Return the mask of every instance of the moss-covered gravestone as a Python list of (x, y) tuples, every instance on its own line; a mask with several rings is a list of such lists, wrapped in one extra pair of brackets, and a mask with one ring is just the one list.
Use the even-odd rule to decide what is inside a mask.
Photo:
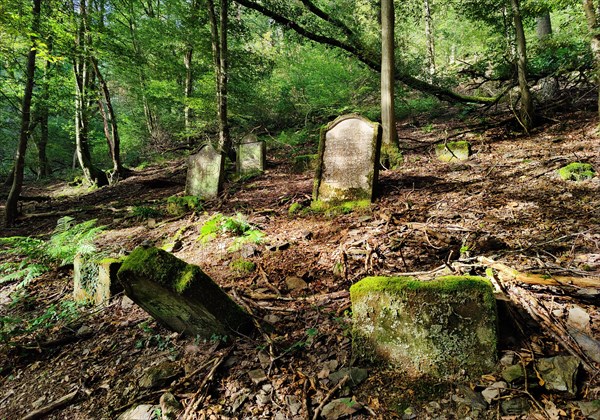
[(188, 159), (188, 168), (185, 191), (186, 195), (199, 196), (205, 198), (212, 198), (216, 197), (222, 188), (223, 180), (222, 154), (215, 150), (211, 144), (205, 144), (198, 153), (191, 155)]
[(73, 297), (76, 302), (83, 303), (91, 303), (99, 305), (109, 300), (112, 296), (124, 290), (117, 280), (117, 272), (121, 265), (122, 259), (108, 258), (97, 260), (78, 254), (74, 260), (74, 282)]
[(250, 134), (243, 138), (237, 149), (237, 170), (240, 175), (247, 175), (260, 173), (264, 171), (266, 166), (266, 149), (265, 142), (258, 139), (256, 135)]
[(313, 194), (313, 200), (317, 201), (338, 203), (346, 201), (367, 200), (372, 200), (378, 176), (379, 154), (381, 139), (381, 126), (361, 116), (352, 114), (339, 117), (322, 129), (319, 148), (318, 163)]
[(388, 362), (413, 375), (425, 374), (441, 377), (464, 374), (471, 377), (493, 370), (496, 360), (496, 306), (491, 285), (486, 279), (477, 277), (443, 277), (426, 282), (407, 277), (368, 277), (350, 287), (353, 316), (353, 350), (357, 357)]
[(244, 311), (207, 275), (197, 266), (188, 264), (165, 251), (152, 247), (138, 247), (125, 259), (117, 277), (124, 287), (127, 295), (157, 320), (173, 330), (193, 337), (197, 336), (208, 339), (214, 336), (230, 336), (236, 332), (247, 333), (252, 327), (252, 318)]
[(468, 160), (471, 154), (471, 146), (469, 142), (465, 141), (459, 141), (455, 142), (450, 142), (442, 144), (437, 144), (435, 147), (435, 152), (438, 159), (445, 162), (462, 161)]

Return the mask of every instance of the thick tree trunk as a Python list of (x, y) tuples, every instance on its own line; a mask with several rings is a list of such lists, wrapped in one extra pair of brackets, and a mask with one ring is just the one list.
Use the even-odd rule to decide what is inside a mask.
[(536, 33), (539, 40), (543, 40), (552, 34), (552, 28), (551, 21), (550, 12), (546, 12), (536, 17)]
[(519, 121), (523, 128), (528, 132), (533, 126), (534, 111), (533, 100), (527, 81), (527, 65), (526, 42), (521, 18), (519, 0), (511, 0), (511, 4), (513, 13), (513, 19), (515, 27), (517, 56), (517, 66), (520, 97), (520, 117)]
[(22, 190), (24, 174), (25, 155), (28, 141), (31, 117), (31, 107), (33, 92), (35, 73), (35, 65), (37, 49), (36, 42), (40, 26), (41, 0), (33, 0), (33, 17), (31, 30), (32, 34), (31, 39), (31, 47), (28, 54), (26, 72), (26, 82), (24, 92), (21, 114), (21, 124), (19, 142), (15, 159), (14, 173), (14, 177), (11, 189), (6, 204), (5, 222), (7, 227), (14, 225), (18, 214), (18, 200)]
[[(586, 17), (588, 28), (592, 36), (590, 46), (594, 59), (595, 75), (595, 79), (597, 86), (600, 86), (600, 26), (598, 20), (598, 12), (594, 4), (593, 0), (583, 0), (583, 6)], [(600, 87), (598, 90), (598, 112), (600, 118)]]
[(395, 68), (394, 63), (394, 7), (393, 0), (381, 0), (381, 35), (382, 49), (381, 72), (381, 116), (383, 132), (382, 141), (382, 162), (387, 166), (396, 167), (401, 158), (399, 150), (394, 105), (395, 101), (394, 92), (394, 72)]
[(435, 45), (433, 33), (433, 22), (430, 5), (430, 0), (423, 0), (424, 17), (425, 25), (425, 31), (427, 51), (428, 65), (429, 74), (432, 76), (436, 73), (435, 55)]
[(193, 74), (192, 69), (193, 47), (189, 45), (186, 49), (184, 56), (184, 65), (186, 70), (186, 74), (184, 84), (184, 94), (185, 98), (184, 115), (184, 123), (186, 135), (186, 141), (189, 147), (193, 147), (193, 138), (191, 135), (191, 116), (192, 111), (190, 105), (190, 100), (193, 93)]

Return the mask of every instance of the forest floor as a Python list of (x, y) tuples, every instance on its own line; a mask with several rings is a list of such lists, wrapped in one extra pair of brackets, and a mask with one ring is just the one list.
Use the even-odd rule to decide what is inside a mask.
[[(449, 382), (409, 378), (386, 366), (366, 366), (369, 375), (359, 384), (341, 386), (335, 374), (352, 365), (349, 286), (366, 276), (449, 271), (485, 275), (485, 267), (477, 257), (485, 256), (521, 272), (598, 279), (600, 275), (600, 178), (579, 182), (560, 180), (557, 169), (571, 162), (589, 162), (599, 171), (600, 157), (597, 113), (589, 109), (547, 111), (543, 122), (528, 135), (518, 134), (506, 113), (489, 111), (480, 117), (463, 116), (458, 110), (398, 122), (398, 130), (405, 163), (398, 170), (382, 170), (377, 198), (370, 208), (344, 214), (311, 213), (312, 172), (294, 173), (289, 156), (300, 152), (285, 145), (276, 145), (268, 151), (268, 167), (264, 174), (248, 180), (228, 183), (221, 198), (204, 203), (204, 209), (176, 218), (165, 213), (167, 197), (183, 194), (186, 173), (183, 159), (137, 171), (115, 186), (89, 191), (59, 183), (26, 185), (23, 196), (47, 197), (48, 201), (24, 201), (19, 225), (3, 231), (2, 236), (27, 235), (49, 238), (60, 217), (68, 214), (79, 222), (95, 218), (105, 229), (96, 240), (97, 249), (116, 255), (126, 254), (144, 242), (160, 246), (175, 241), (174, 255), (200, 267), (262, 323), (264, 330), (251, 337), (202, 342), (169, 332), (124, 296), (114, 297), (106, 306), (77, 308), (79, 315), (74, 320), (55, 310), (49, 327), (14, 336), (0, 348), (0, 419), (19, 419), (66, 396), (64, 403), (46, 415), (51, 419), (110, 419), (139, 404), (159, 405), (159, 397), (169, 390), (185, 407), (196, 404), (195, 418), (312, 418), (323, 412), (325, 405), (346, 396), (356, 403), (337, 405), (338, 414), (353, 413), (354, 418), (532, 418), (586, 418), (585, 402), (600, 399), (600, 377), (597, 362), (579, 368), (577, 396), (545, 391), (535, 379), (511, 385), (488, 405), (479, 392), (501, 379), (502, 368), (469, 382)], [(505, 301), (500, 327), (499, 358), (512, 354), (524, 364), (543, 357), (569, 354), (561, 340), (569, 339), (529, 316), (526, 308)], [(15, 290), (18, 282), (0, 283), (0, 316), (29, 320), (29, 325), (42, 318), (52, 304), (57, 308), (72, 299), (72, 266), (63, 266), (41, 275), (24, 289)], [(600, 340), (599, 288), (519, 285), (531, 302), (550, 312), (554, 323), (564, 322), (572, 308), (583, 309), (589, 318), (588, 339)], [(265, 235), (264, 243), (227, 251), (236, 238), (224, 232), (210, 241), (197, 241), (203, 223), (217, 212), (230, 217), (240, 213)], [(474, 155), (466, 162), (446, 163), (436, 160), (433, 144), (462, 138), (471, 141)], [(149, 366), (168, 366), (167, 379), (153, 388), (143, 385)], [(242, 258), (254, 262), (254, 269), (234, 264)], [(298, 203), (306, 210), (289, 215), (291, 204)], [(141, 207), (164, 211), (145, 217)], [(518, 401), (522, 408), (504, 402)]]

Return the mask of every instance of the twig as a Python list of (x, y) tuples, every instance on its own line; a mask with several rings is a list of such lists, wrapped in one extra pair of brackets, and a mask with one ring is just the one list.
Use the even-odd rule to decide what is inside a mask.
[(72, 402), (76, 397), (79, 392), (78, 387), (76, 390), (60, 398), (45, 406), (31, 412), (22, 418), (22, 420), (31, 420), (41, 418), (45, 415), (51, 412)]
[(350, 375), (345, 375), (336, 386), (332, 388), (329, 392), (323, 399), (319, 405), (315, 410), (313, 415), (312, 420), (317, 420), (319, 417), (320, 413), (326, 404), (331, 398), (338, 389), (341, 389), (350, 378)]

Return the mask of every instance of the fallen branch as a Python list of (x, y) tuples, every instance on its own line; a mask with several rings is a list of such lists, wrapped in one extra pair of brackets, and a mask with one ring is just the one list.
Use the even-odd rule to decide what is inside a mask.
[(31, 420), (41, 418), (47, 414), (72, 402), (76, 397), (80, 389), (76, 389), (76, 390), (72, 392), (45, 406), (31, 412), (22, 418), (22, 420)]
[(332, 388), (329, 392), (323, 399), (319, 405), (315, 410), (313, 415), (312, 420), (317, 420), (319, 417), (322, 410), (337, 390), (342, 388), (345, 384), (345, 383), (349, 381), (350, 377), (349, 375), (345, 375), (339, 382), (336, 386)]

